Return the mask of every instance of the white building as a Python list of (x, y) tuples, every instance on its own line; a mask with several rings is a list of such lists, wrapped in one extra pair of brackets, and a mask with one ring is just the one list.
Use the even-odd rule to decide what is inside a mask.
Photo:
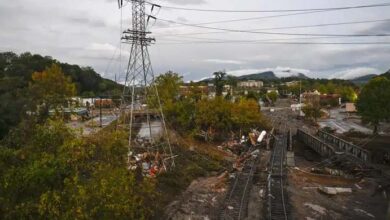
[(248, 81), (244, 81), (238, 82), (238, 87), (243, 88), (259, 88), (263, 87), (263, 83), (262, 81), (250, 80), (246, 80)]

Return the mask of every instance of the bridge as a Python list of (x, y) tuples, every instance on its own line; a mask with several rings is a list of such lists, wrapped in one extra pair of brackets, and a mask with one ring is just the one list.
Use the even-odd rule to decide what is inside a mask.
[(371, 161), (371, 153), (367, 150), (366, 150), (361, 147), (357, 146), (352, 143), (346, 141), (336, 136), (323, 131), (319, 130), (317, 134), (321, 139), (325, 140), (325, 142), (329, 143), (337, 148), (337, 150), (348, 154), (353, 156), (358, 159), (366, 163), (372, 162)]
[(317, 136), (312, 135), (300, 129), (298, 129), (297, 133), (298, 139), (310, 147), (319, 154), (324, 157), (330, 157), (336, 155), (342, 155), (340, 154), (351, 156), (349, 157), (353, 159), (362, 162), (366, 164), (371, 164), (371, 154), (369, 151), (362, 148), (333, 135), (322, 131), (318, 131)]
[(320, 155), (324, 157), (330, 157), (334, 155), (336, 155), (336, 151), (334, 147), (317, 137), (310, 134), (300, 129), (297, 130), (297, 135), (298, 139), (311, 148)]

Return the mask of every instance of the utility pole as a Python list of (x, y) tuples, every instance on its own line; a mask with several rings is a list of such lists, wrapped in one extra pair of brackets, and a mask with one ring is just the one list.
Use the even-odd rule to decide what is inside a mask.
[(99, 116), (100, 128), (104, 127), (102, 125), (102, 97), (100, 96), (99, 111)]
[[(146, 30), (149, 19), (155, 19), (155, 17), (146, 15), (145, 10), (146, 0), (124, 0), (131, 3), (132, 19), (132, 27), (123, 32), (122, 42), (131, 45), (130, 54), (125, 79), (125, 83), (122, 96), (122, 105), (121, 109), (126, 109), (122, 113), (130, 115), (129, 130), (129, 158), (132, 153), (136, 144), (132, 134), (135, 123), (134, 112), (136, 109), (140, 113), (145, 116), (149, 134), (149, 140), (154, 150), (165, 155), (164, 163), (170, 160), (170, 167), (174, 166), (174, 160), (164, 116), (158, 91), (154, 81), (155, 79), (150, 59), (148, 48), (156, 39), (147, 36), (152, 33)], [(156, 145), (152, 132), (151, 115), (158, 117), (160, 121), (164, 139), (166, 143)], [(158, 105), (152, 109), (150, 105), (153, 100)], [(118, 1), (119, 8), (123, 8), (123, 0)], [(160, 6), (152, 4), (152, 9)], [(127, 109), (130, 104), (130, 113)]]
[(302, 103), (301, 99), (302, 95), (302, 90), (301, 92), (302, 88), (301, 83), (301, 78), (300, 81), (299, 80), (300, 84), (299, 101), (299, 118), (301, 116), (302, 108)]
[(301, 106), (301, 93), (302, 95), (301, 88), (302, 90), (301, 85), (301, 79), (300, 82), (300, 86), (299, 99), (299, 103)]

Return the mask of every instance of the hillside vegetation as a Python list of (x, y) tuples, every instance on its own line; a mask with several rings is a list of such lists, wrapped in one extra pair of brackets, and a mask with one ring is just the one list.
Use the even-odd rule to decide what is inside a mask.
[(75, 84), (75, 91), (74, 95), (92, 97), (96, 95), (111, 95), (120, 94), (121, 86), (110, 80), (103, 78), (90, 67), (82, 67), (60, 62), (50, 57), (29, 53), (25, 53), (18, 55), (12, 52), (0, 53), (0, 138), (4, 136), (12, 127), (18, 124), (23, 116), (32, 104), (34, 104), (34, 97), (29, 87), (32, 83), (33, 73), (41, 72), (54, 64), (58, 65), (67, 78), (70, 78), (70, 81)]

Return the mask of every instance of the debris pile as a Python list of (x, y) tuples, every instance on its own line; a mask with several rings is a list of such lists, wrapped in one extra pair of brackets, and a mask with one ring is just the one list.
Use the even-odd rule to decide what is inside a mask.
[(263, 142), (268, 132), (264, 131), (260, 132), (255, 129), (252, 129), (249, 133), (247, 137), (244, 134), (239, 140), (237, 139), (230, 140), (223, 143), (222, 145), (218, 146), (218, 148), (225, 151), (236, 155), (239, 156), (245, 153), (249, 150), (250, 150), (250, 147), (259, 147)]
[(143, 176), (150, 177), (154, 178), (157, 175), (167, 170), (163, 158), (159, 152), (155, 153), (149, 152), (145, 152), (141, 154), (133, 154), (133, 152), (129, 152), (128, 156), (129, 160), (129, 165), (128, 169), (131, 170), (141, 172)]

